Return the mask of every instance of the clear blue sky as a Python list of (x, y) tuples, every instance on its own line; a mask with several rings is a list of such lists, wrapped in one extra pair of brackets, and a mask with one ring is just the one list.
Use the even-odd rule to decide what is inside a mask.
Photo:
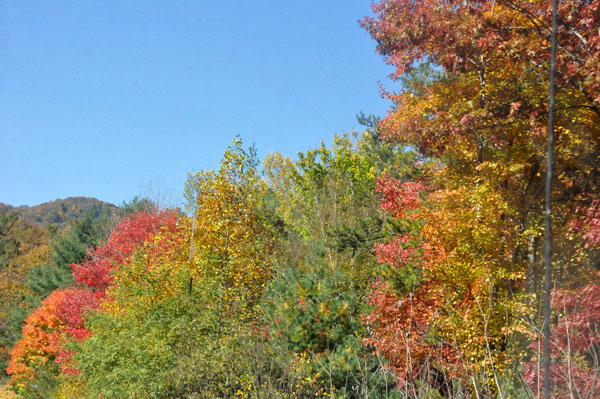
[(370, 0), (270, 1), (167, 0), (161, 1), (39, 1), (7, 0), (0, 3), (0, 202), (16, 205), (30, 205), (71, 196), (89, 196), (118, 204), (142, 192), (150, 184), (178, 201), (188, 172), (217, 167), (222, 153), (237, 133), (247, 144), (256, 143), (261, 158), (271, 150), (292, 154), (317, 146), (321, 138), (329, 143), (334, 133), (360, 128), (354, 116), (361, 111), (383, 116), (389, 104), (378, 95), (378, 80), (389, 86), (387, 76), (392, 71), (375, 51), (375, 44), (356, 22), (370, 12)]

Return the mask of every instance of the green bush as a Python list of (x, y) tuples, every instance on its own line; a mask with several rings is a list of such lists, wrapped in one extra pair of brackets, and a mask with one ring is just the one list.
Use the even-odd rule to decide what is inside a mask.
[(361, 342), (368, 332), (361, 319), (365, 304), (356, 288), (352, 289), (347, 277), (341, 272), (331, 271), (322, 260), (314, 262), (305, 270), (289, 268), (280, 273), (272, 282), (266, 293), (262, 307), (269, 337), (264, 342), (264, 367), (262, 381), (258, 386), (266, 393), (266, 386), (277, 387), (261, 397), (277, 397), (286, 393), (292, 397), (305, 398), (334, 394), (336, 398), (388, 398), (398, 397), (398, 392), (394, 391), (395, 381), (378, 360)]

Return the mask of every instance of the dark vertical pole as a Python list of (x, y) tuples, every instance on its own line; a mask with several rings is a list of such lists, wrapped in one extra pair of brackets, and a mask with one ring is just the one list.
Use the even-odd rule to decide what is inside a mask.
[(555, 100), (556, 51), (557, 43), (557, 12), (558, 0), (553, 0), (551, 47), (549, 102), (548, 137), (547, 150), (547, 168), (545, 190), (545, 268), (544, 295), (544, 324), (543, 328), (544, 336), (544, 399), (550, 399), (550, 326), (551, 308), (550, 301), (552, 258), (551, 200), (553, 173), (554, 122)]

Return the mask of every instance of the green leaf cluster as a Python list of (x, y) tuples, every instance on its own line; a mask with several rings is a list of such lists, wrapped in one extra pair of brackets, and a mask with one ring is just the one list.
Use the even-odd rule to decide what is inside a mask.
[(344, 273), (331, 271), (325, 264), (325, 259), (321, 257), (312, 263), (304, 270), (294, 267), (286, 268), (272, 281), (265, 295), (262, 308), (269, 338), (264, 344), (266, 356), (271, 362), (271, 368), (263, 371), (278, 384), (278, 392), (289, 392), (299, 397), (310, 397), (319, 393), (327, 393), (337, 398), (382, 398), (395, 398), (399, 394), (393, 389), (394, 379), (386, 373), (382, 363), (361, 341), (369, 333), (361, 318), (367, 306), (359, 290), (354, 289)]

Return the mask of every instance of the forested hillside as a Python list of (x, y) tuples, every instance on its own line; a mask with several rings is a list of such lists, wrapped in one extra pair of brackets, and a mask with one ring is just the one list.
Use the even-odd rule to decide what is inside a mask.
[[(537, 1), (441, 1), (383, 0), (373, 5), (374, 15), (361, 21), (400, 84), (398, 91), (382, 91), (392, 104), (385, 118), (359, 115), (362, 131), (335, 135), (330, 143), (299, 151), (295, 157), (272, 151), (263, 160), (237, 137), (225, 151), (218, 167), (188, 174), (182, 208), (162, 209), (147, 200), (135, 200), (118, 209), (110, 220), (87, 215), (54, 234), (9, 215), (0, 215), (1, 331), (6, 377), (0, 398), (352, 398), (502, 399), (543, 397), (544, 181), (548, 141), (550, 2)], [(600, 1), (563, 1), (559, 8), (552, 227), (553, 241), (549, 362), (550, 392), (552, 398), (595, 399), (600, 391)]]
[(83, 197), (71, 197), (64, 199), (59, 199), (34, 206), (13, 206), (0, 203), (0, 213), (7, 215), (14, 215), (23, 218), (26, 222), (41, 227), (52, 224), (60, 227), (66, 225), (73, 219), (83, 219), (89, 212), (95, 217), (109, 217), (116, 208), (114, 205), (93, 198)]
[(126, 214), (149, 207), (149, 201), (136, 199), (118, 208), (112, 205), (90, 198), (85, 199), (73, 198), (44, 204), (26, 209), (33, 210), (41, 220), (49, 220), (44, 209), (57, 209), (52, 204), (59, 203), (88, 204), (85, 215), (79, 217), (81, 208), (74, 204), (72, 212), (62, 213), (63, 222), (59, 225), (50, 222), (44, 225), (28, 222), (20, 212), (17, 217), (16, 211), (25, 207), (10, 208), (13, 212), (6, 213), (0, 212), (0, 366), (3, 370), (0, 374), (0, 381), (6, 381), (5, 369), (8, 365), (11, 347), (22, 337), (22, 326), (25, 318), (56, 288), (65, 287), (74, 283), (69, 265), (80, 262), (88, 257), (88, 251), (96, 247), (107, 235), (117, 221)]

